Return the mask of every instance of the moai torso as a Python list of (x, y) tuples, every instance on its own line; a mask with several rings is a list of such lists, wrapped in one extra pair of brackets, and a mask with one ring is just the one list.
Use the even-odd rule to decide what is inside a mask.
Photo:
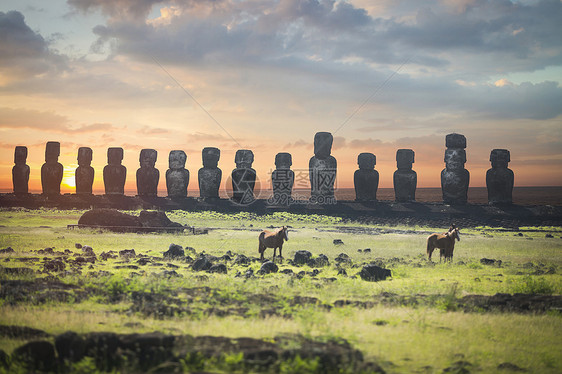
[(159, 170), (154, 167), (157, 159), (157, 151), (153, 149), (142, 149), (139, 157), (140, 167), (137, 171), (136, 175), (137, 189), (137, 194), (140, 196), (157, 196), (157, 190), (159, 179)]
[(456, 205), (467, 204), (468, 189), (470, 176), (468, 171), (464, 167), (466, 160), (466, 138), (460, 134), (449, 134), (446, 138), (446, 144), (447, 148), (445, 154), (444, 161), (447, 167), (441, 171), (441, 180), (443, 199), (444, 204)]
[(488, 193), (488, 200), (489, 204), (512, 204), (512, 194), (514, 183), (514, 172), (508, 168), (508, 164), (510, 161), (510, 151), (503, 149), (495, 149), (491, 151), (490, 159), (492, 168), (487, 171), (486, 176), (486, 182)]
[(409, 149), (399, 149), (396, 154), (397, 168), (393, 176), (395, 196), (395, 200), (398, 202), (410, 202), (415, 201), (415, 193), (417, 185), (417, 173), (411, 169), (414, 162), (415, 155), (413, 150)]
[(255, 170), (251, 168), (254, 158), (253, 152), (250, 150), (237, 150), (235, 157), (236, 168), (232, 172), (232, 177), (233, 199), (236, 202), (242, 204), (247, 204), (253, 202), (255, 199), (254, 194), (254, 190), (256, 179), (256, 174)]
[(12, 170), (13, 189), (15, 194), (28, 194), (28, 186), (30, 171), (30, 167), (26, 163), (27, 156), (28, 152), (27, 147), (23, 146), (16, 146), (14, 154), (14, 162), (15, 164)]
[(43, 194), (50, 195), (56, 195), (60, 194), (60, 186), (63, 175), (63, 165), (58, 162), (58, 158), (60, 154), (60, 142), (47, 142), (45, 154), (45, 162), (42, 166), (41, 171), (41, 178)]
[(75, 172), (75, 178), (76, 194), (92, 194), (92, 187), (94, 179), (94, 170), (91, 166), (92, 156), (93, 153), (91, 148), (87, 147), (80, 147), (78, 151), (78, 156), (77, 160), (79, 165)]
[(354, 172), (354, 183), (357, 201), (376, 201), (376, 197), (379, 181), (379, 173), (374, 168), (376, 164), (376, 156), (371, 153), (362, 153), (358, 155), (358, 161), (359, 169)]
[(333, 137), (331, 133), (325, 132), (319, 132), (315, 134), (314, 143), (314, 155), (309, 162), (309, 176), (311, 187), (311, 202), (324, 203), (335, 202), (334, 192), (337, 168), (337, 161), (331, 154), (331, 149), (333, 141)]
[(202, 157), (203, 167), (198, 170), (198, 180), (200, 193), (200, 197), (205, 198), (219, 198), (219, 190), (222, 177), (222, 171), (218, 167), (218, 162), (220, 159), (220, 150), (217, 148), (211, 147), (207, 147), (202, 150)]
[(273, 204), (278, 205), (288, 205), (290, 202), (295, 177), (294, 173), (290, 168), (292, 164), (292, 157), (290, 153), (278, 153), (275, 158), (276, 171), (275, 169), (272, 174)]
[(169, 168), (166, 173), (166, 183), (168, 195), (170, 197), (186, 197), (189, 181), (189, 171), (185, 169), (185, 165), (187, 158), (185, 152), (181, 150), (171, 150), (169, 156)]
[(127, 171), (125, 166), (121, 165), (124, 153), (123, 148), (117, 147), (108, 148), (107, 154), (108, 158), (108, 165), (105, 166), (103, 170), (103, 175), (105, 190), (105, 194), (110, 195), (124, 195), (124, 187), (126, 179), (126, 175)]

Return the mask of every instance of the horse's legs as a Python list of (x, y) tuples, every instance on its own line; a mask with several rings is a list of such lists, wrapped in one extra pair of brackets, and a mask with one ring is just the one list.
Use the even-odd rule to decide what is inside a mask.
[(260, 261), (263, 261), (264, 259), (264, 254), (266, 247), (261, 243), (259, 243), (259, 247), (258, 250), (260, 254)]
[(273, 257), (272, 261), (275, 262), (275, 259), (276, 255), (277, 247), (275, 247), (273, 248), (274, 254), (273, 252)]
[(428, 260), (431, 261), (431, 257), (433, 252), (435, 248), (429, 243), (427, 245), (427, 250)]
[(279, 257), (282, 261), (283, 258), (282, 253), (282, 243), (279, 247)]

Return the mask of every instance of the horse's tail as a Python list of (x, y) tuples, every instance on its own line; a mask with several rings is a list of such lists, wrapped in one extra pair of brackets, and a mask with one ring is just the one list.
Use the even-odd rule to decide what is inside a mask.
[(427, 253), (429, 259), (431, 259), (431, 257), (432, 253), (435, 248), (433, 241), (434, 241), (435, 234), (431, 234), (433, 235), (428, 236), (427, 241), (426, 253)]
[(259, 253), (263, 253), (266, 247), (264, 243), (265, 237), (265, 232), (261, 232), (258, 239), (259, 240), (258, 251)]

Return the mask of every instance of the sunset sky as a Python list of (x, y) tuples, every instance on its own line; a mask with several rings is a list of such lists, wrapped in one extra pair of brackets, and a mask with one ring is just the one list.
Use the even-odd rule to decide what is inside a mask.
[(391, 187), (397, 148), (412, 148), (415, 152), (419, 187), (439, 187), (447, 133), (457, 132), (467, 136), (467, 165), (473, 187), (484, 186), (490, 151), (496, 147), (510, 149), (516, 186), (562, 186), (562, 2), (558, 0), (382, 0), (378, 1), (282, 0), (175, 0), (1, 0), (0, 5), (0, 191), (12, 190), (11, 173), (15, 145), (27, 145), (29, 152), (27, 163), (31, 168), (30, 189), (40, 190), (40, 173), (46, 141), (61, 141), (60, 161), (65, 168), (62, 192), (72, 192), (78, 147), (87, 146), (93, 148), (94, 189), (103, 190), (102, 169), (107, 163), (107, 147), (124, 147), (128, 189), (134, 189), (140, 149), (151, 148), (158, 150), (159, 188), (164, 191), (169, 150), (182, 149), (188, 156), (186, 168), (191, 172), (190, 189), (197, 189), (197, 170), (202, 166), (201, 149), (207, 146), (220, 147), (223, 183), (234, 167), (236, 149), (253, 149), (258, 177), (267, 184), (277, 152), (291, 152), (294, 171), (307, 170), (315, 132), (328, 131), (334, 134), (333, 156), (338, 160), (338, 187), (351, 187), (359, 153), (370, 152), (376, 154), (381, 187)]

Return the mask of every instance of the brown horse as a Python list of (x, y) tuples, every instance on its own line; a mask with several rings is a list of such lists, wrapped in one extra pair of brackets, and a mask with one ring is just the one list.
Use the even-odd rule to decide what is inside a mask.
[(279, 248), (279, 258), (283, 259), (282, 254), (282, 248), (284, 240), (288, 240), (288, 230), (286, 226), (284, 226), (274, 231), (269, 231), (265, 230), (260, 233), (259, 238), (259, 245), (258, 250), (260, 254), (260, 260), (264, 260), (264, 253), (267, 248), (274, 248), (273, 261), (275, 261), (276, 253), (277, 248)]
[(431, 257), (433, 252), (435, 248), (440, 248), (440, 263), (443, 256), (447, 262), (448, 261), (452, 262), (455, 240), (456, 239), (460, 241), (459, 229), (453, 224), (447, 233), (441, 234), (436, 233), (431, 235), (427, 238), (427, 253), (429, 261), (431, 261)]

